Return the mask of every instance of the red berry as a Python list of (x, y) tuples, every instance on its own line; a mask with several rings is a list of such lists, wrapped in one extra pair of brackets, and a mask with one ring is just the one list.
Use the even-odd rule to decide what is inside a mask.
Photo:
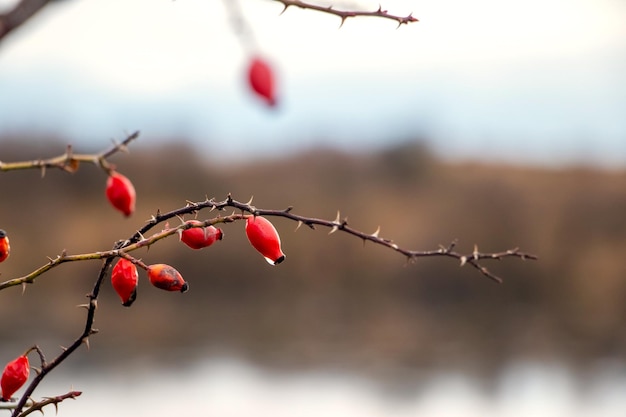
[(152, 285), (160, 289), (171, 291), (175, 291), (186, 292), (189, 287), (179, 272), (171, 266), (164, 264), (155, 264), (147, 267), (148, 276)]
[(267, 62), (258, 57), (253, 57), (250, 63), (248, 71), (248, 78), (249, 84), (253, 91), (264, 99), (269, 106), (276, 106), (275, 87), (273, 71)]
[[(181, 241), (191, 248), (194, 249), (200, 249), (211, 245), (218, 240), (221, 240), (223, 236), (222, 230), (213, 226), (206, 227), (197, 227), (184, 230), (181, 234)], [(188, 224), (198, 225), (203, 223), (197, 220), (190, 220), (185, 223)]]
[(28, 378), (30, 370), (28, 358), (26, 356), (22, 355), (7, 364), (2, 374), (0, 381), (0, 385), (2, 389), (2, 400), (9, 401), (14, 393), (24, 385)]
[(112, 171), (107, 180), (106, 195), (113, 207), (122, 212), (127, 217), (133, 213), (135, 209), (136, 193), (133, 185), (129, 179), (123, 175), (114, 171)]
[(248, 239), (252, 246), (264, 256), (268, 263), (275, 265), (283, 261), (286, 257), (281, 249), (281, 245), (280, 238), (275, 228), (270, 221), (263, 217), (259, 216), (249, 216), (246, 220), (245, 228)]
[(0, 262), (2, 262), (8, 258), (10, 254), (10, 248), (9, 239), (5, 231), (0, 229)]
[(111, 282), (113, 287), (121, 299), (123, 306), (129, 307), (136, 300), (138, 280), (138, 274), (136, 266), (130, 261), (124, 258), (120, 258), (114, 267), (111, 274)]

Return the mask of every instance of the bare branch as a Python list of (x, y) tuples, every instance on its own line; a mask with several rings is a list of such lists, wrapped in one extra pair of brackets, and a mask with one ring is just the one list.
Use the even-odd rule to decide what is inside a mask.
[(111, 170), (111, 165), (107, 162), (107, 158), (118, 152), (126, 152), (128, 144), (139, 136), (139, 130), (127, 136), (121, 143), (116, 143), (111, 147), (97, 154), (78, 154), (74, 153), (72, 147), (68, 146), (64, 154), (44, 160), (37, 160), (13, 162), (4, 162), (0, 161), (0, 171), (8, 171), (30, 169), (41, 169), (43, 177), (47, 168), (57, 168), (70, 173), (73, 173), (77, 171), (81, 162), (92, 163), (98, 165), (107, 172)]
[(349, 18), (361, 16), (362, 17), (377, 17), (396, 21), (398, 23), (398, 27), (402, 25), (418, 21), (418, 19), (412, 16), (412, 13), (406, 16), (402, 16), (390, 14), (387, 10), (382, 9), (381, 5), (376, 11), (349, 11), (339, 10), (331, 6), (322, 6), (300, 0), (272, 0), (283, 4), (284, 8), (281, 14), (285, 12), (288, 8), (292, 6), (304, 9), (313, 10), (337, 16), (341, 19), (341, 26)]
[(58, 415), (58, 404), (67, 399), (74, 399), (83, 393), (79, 391), (71, 391), (65, 394), (53, 397), (48, 397), (41, 401), (33, 403), (30, 407), (20, 414), (19, 413), (19, 417), (24, 417), (36, 411), (40, 411), (43, 416), (43, 408), (48, 405), (53, 404)]
[(9, 33), (24, 23), (51, 1), (52, 0), (22, 0), (17, 3), (13, 9), (6, 13), (0, 15), (0, 41)]

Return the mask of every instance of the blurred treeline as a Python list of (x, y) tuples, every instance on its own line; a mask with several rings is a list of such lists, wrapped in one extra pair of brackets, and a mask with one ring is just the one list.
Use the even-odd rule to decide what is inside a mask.
[[(197, 355), (232, 354), (275, 366), (336, 366), (378, 372), (453, 367), (489, 373), (512, 359), (551, 360), (583, 366), (608, 358), (626, 359), (626, 172), (577, 167), (556, 169), (439, 161), (418, 140), (371, 154), (353, 155), (322, 149), (286, 158), (236, 164), (197, 154), (181, 142), (153, 147), (149, 138), (140, 138), (128, 155), (118, 154), (110, 160), (134, 182), (138, 195), (137, 212), (128, 220), (110, 207), (104, 196), (105, 173), (89, 164), (73, 175), (50, 169), (43, 180), (38, 170), (0, 173), (0, 226), (10, 234), (13, 253), (0, 267), (0, 281), (25, 275), (65, 249), (72, 254), (109, 249), (116, 240), (132, 235), (156, 210), (167, 211), (209, 197), (224, 199), (229, 192), (241, 202), (253, 196), (256, 207), (280, 209), (294, 205), (294, 213), (333, 220), (339, 209), (353, 227), (372, 233), (380, 226), (382, 235), (409, 249), (435, 249), (458, 238), (458, 250), (471, 252), (475, 243), (481, 251), (498, 251), (517, 247), (540, 256), (539, 262), (510, 259), (485, 264), (505, 281), (503, 285), (494, 284), (474, 269), (447, 258), (427, 258), (408, 265), (402, 255), (339, 233), (308, 229), (282, 219), (273, 220), (281, 234), (287, 261), (276, 267), (269, 266), (246, 242), (242, 223), (223, 225), (225, 239), (208, 249), (193, 251), (172, 238), (136, 255), (148, 263), (170, 263), (191, 283), (188, 294), (166, 293), (152, 288), (142, 272), (138, 300), (130, 309), (122, 306), (108, 283), (103, 288), (90, 352), (81, 352), (73, 363), (111, 362), (111, 358), (152, 356), (183, 359)], [(46, 346), (51, 356), (81, 332), (85, 313), (76, 307), (91, 289), (102, 261), (65, 264), (42, 276), (31, 286), (0, 291), (0, 338), (3, 347), (18, 353), (35, 342)], [(7, 161), (55, 156), (65, 151), (62, 142), (22, 143), (3, 139), (0, 160)], [(203, 219), (217, 214), (206, 210), (197, 216)], [(107, 147), (102, 143), (88, 152)]]

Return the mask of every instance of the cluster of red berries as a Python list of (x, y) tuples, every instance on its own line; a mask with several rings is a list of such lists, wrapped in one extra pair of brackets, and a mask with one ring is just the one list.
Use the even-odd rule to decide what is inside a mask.
[[(112, 270), (111, 281), (114, 288), (120, 297), (124, 306), (129, 306), (135, 301), (137, 293), (138, 277), (137, 264), (145, 269), (152, 285), (162, 290), (186, 292), (189, 287), (179, 272), (171, 266), (164, 264), (158, 264), (147, 266), (137, 260), (133, 261), (126, 258), (120, 258)], [(270, 221), (263, 217), (250, 215), (246, 219), (245, 231), (249, 241), (254, 248), (262, 254), (271, 265), (276, 265), (284, 260), (285, 256), (281, 248), (280, 238), (275, 228)], [(106, 196), (113, 207), (120, 211), (126, 216), (130, 216), (135, 210), (136, 193), (132, 182), (125, 176), (113, 170), (109, 174), (106, 189)], [(201, 222), (197, 220), (189, 220), (184, 224), (192, 226), (181, 231), (180, 240), (189, 247), (196, 250), (208, 247), (224, 237), (222, 230), (211, 225), (203, 227)], [(273, 100), (272, 90), (267, 88), (267, 83), (271, 78), (271, 73), (262, 61), (256, 60), (251, 71), (251, 85), (255, 86), (268, 95), (268, 100)], [(7, 247), (6, 251), (8, 257), (8, 238), (6, 242)], [(0, 256), (4, 251), (0, 245)]]
[[(140, 262), (130, 260), (126, 258), (120, 258), (113, 268), (111, 275), (111, 284), (119, 296), (124, 306), (130, 306), (135, 300), (137, 295), (138, 277), (137, 264), (146, 269), (150, 283), (155, 287), (167, 291), (186, 292), (189, 288), (188, 284), (176, 269), (166, 264), (156, 264), (145, 266)], [(250, 244), (272, 265), (276, 265), (285, 259), (278, 233), (270, 221), (263, 217), (250, 215), (246, 219), (245, 231)], [(203, 227), (201, 222), (197, 220), (190, 220), (185, 223), (196, 227), (189, 228), (182, 231), (180, 235), (180, 240), (192, 249), (201, 249), (210, 246), (218, 240), (222, 240), (223, 234), (222, 230), (211, 225)]]

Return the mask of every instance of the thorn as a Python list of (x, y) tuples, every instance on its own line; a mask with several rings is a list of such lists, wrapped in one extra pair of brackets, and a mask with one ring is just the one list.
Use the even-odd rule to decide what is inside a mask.
[(479, 254), (477, 244), (474, 245), (473, 255), (474, 259), (478, 260), (479, 258)]
[(81, 304), (75, 306), (78, 308), (83, 308), (87, 310), (89, 309), (89, 304), (85, 303), (86, 304)]
[(372, 237), (377, 238), (379, 237), (380, 230), (380, 226), (379, 225), (375, 232), (371, 235)]
[(397, 244), (393, 243), (389, 246), (395, 250), (398, 250), (399, 248), (399, 246)]
[(250, 199), (246, 204), (245, 202), (245, 205), (250, 206), (252, 202), (254, 197), (252, 195)]
[(330, 234), (328, 235), (335, 233), (338, 229), (338, 225), (337, 227), (336, 225), (332, 227), (328, 234)]
[(302, 226), (303, 222), (300, 220), (299, 220), (295, 229), (294, 232), (296, 231)]
[(339, 224), (340, 222), (340, 213), (338, 210), (336, 218), (333, 223)]
[(87, 337), (85, 338), (84, 338), (82, 342), (86, 345), (88, 351), (89, 349), (90, 351), (90, 343), (88, 337)]
[(60, 346), (60, 347), (63, 352), (67, 351), (67, 348), (61, 345)]
[(460, 259), (460, 265), (461, 267), (465, 265), (467, 261), (467, 257), (465, 256), (461, 256)]
[(23, 282), (22, 285), (22, 296), (24, 295), (26, 288), (26, 282)]
[(33, 371), (38, 375), (41, 374), (41, 369), (37, 367), (33, 366), (30, 367), (34, 370)]

